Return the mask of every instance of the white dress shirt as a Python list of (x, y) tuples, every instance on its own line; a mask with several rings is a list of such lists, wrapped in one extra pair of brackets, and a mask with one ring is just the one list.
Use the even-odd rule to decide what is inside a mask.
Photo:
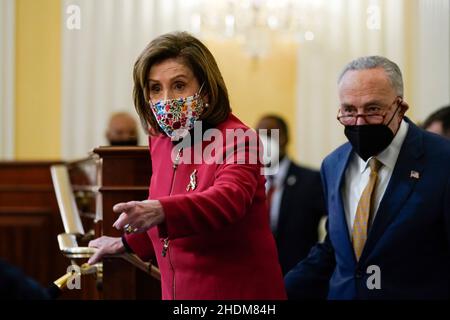
[(270, 224), (272, 232), (274, 232), (277, 230), (281, 204), (282, 196), (284, 189), (284, 183), (291, 162), (286, 155), (279, 164), (279, 168), (277, 174), (270, 177), (266, 177), (266, 192), (270, 189), (272, 182), (275, 186), (275, 190), (272, 195), (271, 204), (271, 208), (269, 208), (270, 216)]
[[(362, 160), (354, 151), (349, 161), (345, 174), (344, 180), (341, 191), (345, 213), (348, 229), (351, 236), (353, 225), (359, 200), (361, 195), (369, 180), (370, 171), (369, 162), (370, 158), (366, 161)], [(372, 215), (372, 223), (374, 219), (392, 174), (394, 168), (402, 145), (406, 137), (408, 130), (408, 123), (402, 119), (400, 127), (391, 144), (376, 157), (383, 165), (378, 173), (378, 180), (375, 191), (373, 205), (374, 203), (374, 211)]]

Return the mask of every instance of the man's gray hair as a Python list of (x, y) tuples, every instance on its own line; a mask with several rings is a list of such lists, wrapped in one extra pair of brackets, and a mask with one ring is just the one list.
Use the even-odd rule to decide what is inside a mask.
[(354, 70), (362, 70), (378, 68), (382, 68), (386, 73), (397, 95), (403, 98), (403, 94), (404, 92), (402, 74), (400, 69), (397, 64), (386, 58), (381, 56), (364, 56), (356, 59), (347, 64), (341, 73), (338, 80), (338, 84), (340, 83), (344, 75), (347, 71)]

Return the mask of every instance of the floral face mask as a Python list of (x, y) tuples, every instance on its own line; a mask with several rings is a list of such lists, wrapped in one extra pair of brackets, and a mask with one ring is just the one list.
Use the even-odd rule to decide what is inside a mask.
[(203, 84), (198, 92), (192, 96), (189, 96), (184, 98), (161, 100), (153, 104), (150, 99), (149, 103), (152, 111), (160, 128), (162, 129), (171, 140), (177, 140), (185, 136), (194, 126), (195, 121), (199, 119), (204, 109), (207, 105), (203, 102), (200, 92), (203, 86)]

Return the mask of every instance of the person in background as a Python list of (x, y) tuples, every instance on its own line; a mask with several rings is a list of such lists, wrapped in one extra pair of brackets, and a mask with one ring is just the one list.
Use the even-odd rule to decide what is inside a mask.
[(118, 112), (113, 114), (112, 114), (109, 120), (108, 127), (105, 134), (106, 138), (111, 146), (138, 146), (138, 128), (136, 120), (129, 114), (125, 112)]
[[(269, 139), (271, 130), (279, 130), (279, 151), (271, 150), (278, 158), (274, 160), (279, 162), (279, 168), (276, 174), (266, 176), (266, 187), (270, 218), (271, 229), (277, 244), (279, 259), (283, 274), (287, 273), (296, 263), (306, 257), (311, 249), (318, 241), (318, 228), (320, 220), (326, 213), (321, 181), (319, 172), (298, 165), (287, 155), (287, 147), (289, 140), (289, 133), (287, 123), (279, 116), (272, 114), (261, 117), (256, 127), (257, 130), (266, 129)], [(266, 141), (265, 137), (262, 141)]]
[(45, 300), (52, 299), (53, 297), (48, 289), (41, 286), (33, 279), (24, 274), (21, 270), (1, 259), (0, 260), (0, 300)]
[[(244, 139), (251, 138), (257, 142), (257, 135), (232, 114), (227, 89), (214, 57), (204, 44), (184, 31), (162, 35), (151, 41), (136, 61), (134, 68), (134, 94), (135, 106), (146, 131), (150, 133), (149, 144), (152, 163), (152, 173), (148, 200), (115, 204), (113, 210), (119, 215), (113, 227), (125, 231), (125, 236), (116, 238), (104, 236), (90, 242), (89, 246), (98, 248), (97, 253), (89, 260), (91, 264), (101, 260), (104, 255), (132, 251), (145, 261), (156, 257), (161, 274), (162, 299), (248, 300), (271, 299), (277, 300), (286, 298), (282, 274), (277, 258), (276, 246), (270, 231), (261, 162), (238, 162), (258, 152), (258, 147), (251, 147)], [(216, 157), (206, 159), (202, 157), (198, 163), (188, 161), (199, 148), (203, 156), (213, 142), (217, 148)], [(224, 138), (212, 141), (208, 139), (196, 139), (196, 124)], [(228, 133), (249, 132), (248, 138), (226, 139)], [(194, 137), (189, 144), (184, 142), (193, 133)], [(219, 156), (229, 154), (225, 160)], [(236, 155), (239, 161), (232, 161)]]
[(441, 108), (432, 113), (428, 117), (424, 122), (422, 126), (426, 131), (432, 132), (450, 139), (450, 105)]
[(450, 299), (450, 140), (420, 129), (404, 115), (409, 107), (404, 98), (402, 74), (397, 64), (384, 57), (370, 56), (359, 58), (349, 63), (339, 77), (338, 86), (340, 105), (337, 111), (337, 119), (349, 141), (328, 155), (322, 163), (321, 172), (328, 214), (327, 236), (324, 242), (316, 245), (307, 257), (292, 269), (284, 278), (289, 299), (312, 298), (349, 299)]

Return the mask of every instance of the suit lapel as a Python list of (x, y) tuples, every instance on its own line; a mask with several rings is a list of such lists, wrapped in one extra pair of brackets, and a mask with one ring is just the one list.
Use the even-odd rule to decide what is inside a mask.
[(337, 216), (336, 217), (338, 225), (338, 229), (343, 231), (338, 239), (341, 243), (341, 248), (345, 248), (347, 252), (347, 256), (352, 256), (355, 260), (352, 246), (351, 241), (349, 234), (348, 229), (342, 198), (341, 187), (344, 181), (345, 173), (350, 157), (352, 153), (352, 146), (348, 143), (345, 149), (340, 153), (339, 158), (334, 169), (336, 173), (336, 183), (333, 188), (331, 197), (335, 207)]
[(363, 261), (371, 251), (388, 226), (399, 212), (411, 193), (423, 170), (424, 164), (421, 158), (423, 151), (423, 138), (421, 130), (408, 120), (409, 126), (409, 130), (400, 151), (398, 158), (391, 177), (375, 217), (372, 228), (370, 229), (367, 241), (359, 261)]
[[(287, 194), (291, 192), (290, 188), (294, 186), (287, 185), (287, 180), (290, 176), (294, 174), (293, 169), (293, 162), (291, 161), (289, 165), (289, 168), (283, 182), (283, 189), (282, 198), (280, 203), (279, 214), (279, 218), (277, 230), (282, 230), (286, 222), (286, 216), (288, 212), (288, 209), (290, 205), (287, 200), (292, 198)], [(296, 184), (298, 181), (298, 176), (296, 176), (297, 179)]]

